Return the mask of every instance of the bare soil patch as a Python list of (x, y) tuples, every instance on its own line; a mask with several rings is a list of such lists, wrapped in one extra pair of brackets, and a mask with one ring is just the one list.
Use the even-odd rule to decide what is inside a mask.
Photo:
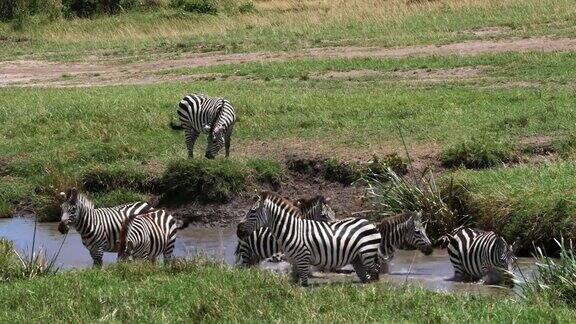
[[(568, 38), (561, 38), (557, 39), (543, 37), (539, 38), (515, 39), (500, 41), (488, 41), (484, 40), (463, 42), (443, 45), (433, 45), (387, 48), (365, 47), (340, 47), (314, 48), (297, 51), (272, 53), (268, 52), (231, 54), (213, 53), (196, 54), (176, 59), (165, 59), (148, 62), (142, 62), (126, 64), (102, 63), (60, 63), (40, 61), (14, 61), (0, 63), (0, 86), (16, 84), (34, 86), (49, 86), (54, 83), (58, 86), (83, 86), (164, 82), (180, 77), (148, 77), (151, 73), (163, 70), (179, 68), (188, 68), (250, 62), (266, 62), (310, 58), (392, 58), (429, 55), (475, 55), (487, 53), (512, 52), (526, 52), (530, 51), (547, 52), (576, 50), (576, 39)], [(143, 79), (134, 76), (143, 75), (147, 77)]]

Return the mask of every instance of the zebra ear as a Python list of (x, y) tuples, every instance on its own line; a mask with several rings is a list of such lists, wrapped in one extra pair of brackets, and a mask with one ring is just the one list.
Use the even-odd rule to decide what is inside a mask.
[(61, 202), (65, 202), (66, 200), (66, 193), (64, 192), (60, 192), (57, 196), (58, 200)]
[(78, 193), (76, 188), (74, 187), (69, 189), (68, 188), (67, 196), (66, 194), (68, 203), (72, 204), (72, 205), (76, 204), (77, 200), (77, 197)]

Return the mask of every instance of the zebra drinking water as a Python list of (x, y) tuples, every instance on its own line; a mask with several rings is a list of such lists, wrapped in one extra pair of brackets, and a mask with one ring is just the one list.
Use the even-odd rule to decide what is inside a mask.
[(388, 273), (388, 263), (392, 258), (395, 250), (406, 244), (418, 248), (424, 255), (429, 255), (433, 252), (432, 245), (426, 234), (425, 228), (420, 221), (420, 214), (406, 211), (398, 215), (383, 219), (377, 226), (382, 237), (381, 248), (382, 257), (380, 267), (381, 273)]
[(301, 285), (307, 286), (310, 264), (326, 269), (336, 269), (351, 263), (361, 281), (366, 282), (378, 278), (378, 249), (380, 244), (381, 236), (375, 226), (366, 220), (351, 218), (330, 223), (301, 219), (301, 212), (289, 201), (271, 192), (262, 192), (257, 196), (257, 200), (237, 228), (238, 237), (246, 237), (255, 230), (264, 227), (269, 227), (271, 233), (293, 267), (293, 275), (297, 276)]
[(149, 213), (137, 215), (131, 215), (126, 218), (122, 225), (120, 232), (120, 238), (118, 244), (118, 260), (126, 260), (130, 257), (148, 260), (154, 262), (158, 256), (162, 254), (165, 263), (170, 261), (174, 248), (177, 235), (177, 230), (184, 228), (188, 224), (174, 218), (163, 210), (156, 210)]
[(450, 260), (454, 268), (454, 280), (459, 281), (477, 281), (484, 278), (486, 284), (510, 283), (512, 267), (515, 258), (514, 254), (519, 246), (518, 240), (511, 246), (500, 236), (492, 232), (484, 231), (477, 229), (463, 228), (455, 231), (447, 236), (449, 240), (448, 249)]
[(200, 133), (204, 132), (208, 132), (208, 142), (206, 150), (205, 157), (210, 159), (214, 158), (223, 146), (225, 147), (225, 156), (229, 156), (230, 145), (231, 137), (236, 119), (235, 111), (230, 102), (222, 98), (214, 98), (199, 94), (192, 94), (185, 97), (181, 100), (177, 111), (181, 125), (171, 124), (172, 129), (185, 131), (185, 140), (189, 158), (193, 158), (193, 149), (196, 141)]
[[(253, 232), (245, 238), (238, 238), (238, 242), (235, 253), (236, 257), (236, 264), (240, 266), (250, 266), (255, 265), (264, 260), (271, 262), (280, 262), (284, 257), (276, 241), (270, 232), (268, 228), (264, 227)], [(296, 200), (295, 204), (300, 210), (302, 219), (308, 219), (326, 222), (336, 221), (335, 213), (328, 204), (329, 200), (323, 196), (319, 195), (310, 199), (303, 198)]]
[(143, 202), (132, 203), (110, 208), (94, 208), (94, 205), (84, 194), (78, 193), (76, 188), (67, 189), (67, 193), (62, 192), (60, 195), (63, 202), (61, 203), (62, 214), (58, 229), (63, 234), (67, 233), (70, 225), (74, 226), (76, 230), (80, 235), (83, 245), (87, 248), (93, 260), (93, 266), (102, 266), (103, 252), (117, 252), (117, 243), (122, 223), (128, 216), (146, 212), (154, 209), (151, 206)]

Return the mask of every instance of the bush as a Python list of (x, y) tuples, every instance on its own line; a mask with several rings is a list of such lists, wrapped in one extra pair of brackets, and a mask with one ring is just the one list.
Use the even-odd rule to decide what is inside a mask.
[(128, 189), (136, 191), (151, 191), (155, 185), (155, 179), (151, 178), (143, 169), (133, 165), (110, 165), (106, 166), (98, 165), (84, 172), (81, 177), (81, 182), (84, 189), (90, 192), (94, 192), (111, 191), (117, 189)]
[(0, 283), (8, 281), (20, 277), (19, 266), (18, 259), (14, 251), (14, 247), (11, 241), (4, 239), (0, 238)]
[(176, 8), (180, 8), (188, 12), (192, 12), (204, 14), (216, 14), (218, 10), (217, 4), (215, 0), (171, 0), (171, 6)]
[(136, 192), (127, 189), (122, 188), (98, 194), (94, 196), (94, 202), (97, 207), (113, 207), (128, 203), (143, 201), (147, 200), (145, 196)]
[(92, 17), (101, 14), (115, 14), (119, 12), (121, 8), (121, 0), (64, 0), (64, 6), (66, 10), (68, 15), (83, 17)]
[(404, 211), (422, 212), (423, 219), (427, 224), (427, 233), (431, 239), (436, 239), (448, 233), (457, 227), (463, 224), (464, 220), (451, 210), (442, 192), (437, 185), (432, 172), (424, 175), (414, 183), (407, 181), (404, 177), (397, 175), (393, 170), (388, 170), (386, 177), (387, 181), (384, 182), (374, 179), (368, 182), (367, 197), (371, 199), (374, 207), (377, 211), (373, 217), (375, 221), (379, 221), (383, 218), (395, 215)]
[(475, 169), (488, 168), (517, 160), (516, 150), (513, 145), (500, 141), (473, 138), (444, 149), (441, 155), (441, 161), (443, 166), (450, 168), (463, 166), (467, 168)]
[(283, 175), (283, 170), (281, 166), (278, 162), (268, 160), (258, 159), (252, 159), (247, 162), (248, 167), (254, 170), (256, 179), (263, 183), (268, 183), (277, 188), (281, 183)]
[(324, 176), (326, 180), (339, 182), (345, 184), (350, 184), (363, 177), (365, 173), (365, 171), (359, 163), (355, 161), (345, 162), (341, 162), (336, 159), (327, 159), (324, 164)]
[(576, 307), (576, 270), (576, 256), (571, 239), (568, 244), (562, 239), (556, 242), (560, 251), (560, 258), (555, 260), (546, 256), (541, 248), (537, 247), (535, 255), (537, 269), (527, 283), (522, 286), (525, 296), (530, 299), (537, 300), (543, 299), (550, 305), (556, 305), (559, 303), (566, 304), (572, 307)]
[(21, 20), (26, 16), (33, 15), (42, 15), (51, 19), (56, 19), (61, 17), (63, 8), (61, 0), (2, 0), (0, 3), (0, 20), (8, 21), (17, 18)]
[(170, 162), (160, 181), (160, 186), (163, 192), (163, 196), (162, 200), (166, 202), (173, 202), (177, 201), (182, 202), (196, 201), (205, 202), (227, 202), (244, 188), (246, 177), (248, 173), (244, 165), (229, 159), (206, 160), (200, 159), (185, 159)]
[(388, 167), (397, 174), (402, 175), (406, 174), (408, 171), (407, 165), (405, 161), (395, 153), (385, 155), (383, 159), (378, 158), (377, 156), (373, 156), (373, 160), (368, 163), (367, 167), (367, 171), (368, 175), (378, 176), (376, 177), (386, 176), (388, 173)]

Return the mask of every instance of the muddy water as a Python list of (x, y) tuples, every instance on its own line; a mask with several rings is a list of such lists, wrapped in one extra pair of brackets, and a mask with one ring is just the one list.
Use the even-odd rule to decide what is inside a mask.
[[(445, 250), (435, 250), (431, 256), (425, 256), (416, 251), (398, 251), (390, 265), (390, 274), (382, 276), (382, 279), (396, 285), (407, 283), (417, 284), (434, 291), (455, 292), (467, 292), (483, 294), (515, 294), (507, 289), (476, 284), (459, 283), (445, 280), (452, 276), (453, 270)], [(174, 255), (191, 257), (199, 254), (223, 260), (227, 263), (233, 264), (235, 259), (234, 254), (236, 242), (235, 229), (231, 227), (223, 228), (199, 228), (191, 227), (180, 231)], [(21, 251), (30, 251), (34, 227), (34, 221), (29, 218), (13, 218), (11, 219), (0, 219), (0, 236), (8, 239), (14, 242), (17, 249)], [(66, 238), (57, 262), (64, 269), (91, 266), (92, 261), (87, 251), (81, 242), (78, 234), (72, 228)], [(57, 230), (57, 223), (38, 223), (36, 238), (36, 246), (46, 249), (48, 256), (54, 254), (58, 249), (64, 238)], [(354, 274), (338, 274), (315, 272), (311, 283), (358, 281)], [(274, 272), (283, 273), (289, 272), (290, 265), (286, 263), (262, 263), (262, 267)], [(519, 265), (524, 275), (529, 276), (533, 267), (533, 260), (529, 258), (520, 258)], [(104, 257), (104, 263), (109, 264), (115, 262), (115, 254), (107, 253)]]

